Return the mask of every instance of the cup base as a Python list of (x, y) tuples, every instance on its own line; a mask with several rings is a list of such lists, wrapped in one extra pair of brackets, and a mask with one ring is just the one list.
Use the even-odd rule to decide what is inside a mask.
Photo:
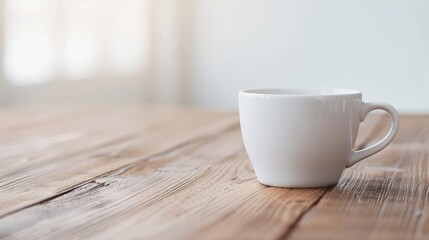
[(338, 182), (331, 182), (325, 183), (327, 182), (321, 183), (312, 184), (304, 183), (274, 183), (266, 182), (259, 180), (258, 181), (259, 183), (265, 186), (271, 187), (286, 188), (298, 188), (302, 189), (317, 188), (321, 188), (330, 187), (334, 186), (338, 184)]

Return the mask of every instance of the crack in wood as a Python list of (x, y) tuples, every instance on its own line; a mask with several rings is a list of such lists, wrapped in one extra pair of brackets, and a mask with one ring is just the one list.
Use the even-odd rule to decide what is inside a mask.
[(313, 208), (317, 206), (327, 192), (331, 191), (334, 188), (332, 187), (329, 188), (325, 190), (307, 209), (301, 212), (292, 225), (291, 225), (286, 229), (284, 233), (277, 238), (278, 240), (282, 240), (289, 239), (290, 237), (290, 236), (297, 226), (305, 216), (306, 214), (310, 213), (310, 212)]
[[(98, 183), (98, 189), (106, 185), (101, 184), (96, 182), (97, 179), (102, 178), (107, 176), (118, 175), (127, 171), (132, 168), (150, 160), (168, 154), (177, 150), (183, 147), (194, 143), (202, 141), (205, 143), (212, 141), (223, 134), (233, 130), (236, 130), (239, 126), (238, 122), (231, 125), (212, 134), (204, 134), (200, 135), (176, 145), (172, 147), (137, 160), (134, 162), (109, 171), (87, 180), (78, 184), (72, 186), (68, 188), (63, 191), (39, 201), (6, 213), (1, 215), (0, 214), (0, 219), (14, 214), (25, 209), (40, 205), (72, 192), (77, 189), (91, 183)], [(109, 142), (112, 144), (127, 138), (123, 137)], [(104, 143), (103, 146), (107, 146)]]

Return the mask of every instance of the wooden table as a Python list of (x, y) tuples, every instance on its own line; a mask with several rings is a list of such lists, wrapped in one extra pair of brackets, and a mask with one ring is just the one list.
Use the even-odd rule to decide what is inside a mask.
[[(393, 144), (383, 151), (346, 170), (339, 184), (335, 187), (316, 189), (287, 189), (267, 187), (258, 183), (244, 149), (240, 133), (237, 113), (181, 108), (117, 105), (118, 106), (64, 107), (25, 107), (0, 110), (0, 238), (15, 239), (313, 239), (429, 239), (429, 116), (401, 116), (401, 129)], [(374, 116), (363, 124), (356, 147), (362, 148), (383, 133), (389, 125), (385, 116)]]

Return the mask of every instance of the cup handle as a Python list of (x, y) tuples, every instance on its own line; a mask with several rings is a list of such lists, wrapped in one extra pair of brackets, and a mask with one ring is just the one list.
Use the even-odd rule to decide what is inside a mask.
[(399, 117), (397, 112), (394, 107), (389, 104), (385, 103), (364, 103), (361, 110), (360, 121), (362, 122), (365, 118), (369, 112), (378, 109), (383, 110), (390, 114), (392, 120), (392, 124), (389, 131), (385, 137), (374, 145), (358, 151), (352, 151), (350, 160), (347, 165), (347, 168), (355, 164), (363, 159), (368, 157), (380, 151), (385, 148), (389, 144), (390, 144), (396, 135), (399, 129)]

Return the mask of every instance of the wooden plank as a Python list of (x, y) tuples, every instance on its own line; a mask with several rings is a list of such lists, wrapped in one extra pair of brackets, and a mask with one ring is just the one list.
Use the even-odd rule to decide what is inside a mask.
[[(305, 220), (312, 211), (312, 205), (319, 207), (325, 198), (318, 202), (326, 189), (310, 189), (304, 190), (272, 188), (263, 186), (257, 183), (245, 153), (237, 126), (219, 134), (219, 129), (238, 122), (235, 114), (217, 115), (191, 111), (187, 113), (176, 113), (172, 115), (163, 115), (162, 122), (150, 124), (112, 142), (104, 144), (96, 149), (86, 149), (80, 152), (50, 159), (51, 163), (30, 168), (31, 179), (7, 186), (8, 194), (2, 195), (4, 190), (0, 188), (0, 200), (10, 198), (0, 206), (8, 209), (0, 220), (0, 238), (42, 238), (47, 239), (68, 238), (72, 239), (83, 238), (105, 239), (110, 238), (133, 239), (137, 238), (156, 239), (202, 239), (236, 239), (238, 235), (244, 239), (270, 239), (282, 237), (306, 238), (306, 236), (291, 235), (289, 229), (300, 229), (302, 222), (295, 223), (305, 213)], [(411, 117), (406, 121), (416, 127), (400, 136), (414, 136), (417, 130), (421, 131), (421, 121)], [(111, 123), (99, 126), (95, 120), (87, 129), (111, 131)], [(408, 141), (406, 137), (400, 137), (392, 147), (399, 148)], [(363, 129), (363, 142), (373, 137)], [(354, 183), (347, 188), (358, 191), (355, 187), (361, 185)], [(363, 165), (366, 161), (355, 166), (367, 171)], [(386, 171), (385, 166), (376, 162), (378, 167)], [(344, 185), (348, 169), (339, 187)], [(130, 130), (135, 129), (135, 125), (131, 124)], [(101, 135), (100, 139), (106, 139), (106, 135)], [(54, 130), (47, 128), (41, 132)], [(205, 133), (204, 137), (194, 138)], [(47, 161), (40, 157), (39, 162)], [(410, 145), (419, 145), (418, 141)], [(389, 152), (379, 154), (397, 154)], [(380, 207), (374, 204), (373, 209)]]
[[(0, 136), (0, 175), (4, 175), (8, 172), (14, 171), (17, 172), (33, 167), (32, 165), (37, 164), (41, 161), (48, 161), (52, 158), (56, 158), (80, 151), (84, 151), (116, 140), (140, 130), (151, 126), (161, 124), (160, 121), (165, 121), (177, 114), (178, 110), (171, 110), (159, 108), (143, 107), (127, 107), (121, 106), (117, 107), (102, 108), (98, 107), (82, 108), (78, 111), (73, 111), (57, 121), (49, 121), (48, 124), (34, 124), (30, 127), (9, 129), (8, 133), (4, 130)], [(34, 122), (31, 117), (29, 123)]]
[(8, 133), (12, 130), (31, 128), (38, 127), (41, 125), (49, 124), (68, 120), (79, 115), (85, 114), (89, 114), (94, 112), (94, 108), (87, 108), (86, 111), (82, 107), (74, 106), (42, 106), (24, 106), (4, 107), (0, 108), (0, 137), (2, 138)]
[[(32, 167), (42, 161), (46, 161), (52, 158), (93, 147), (116, 138), (130, 132), (130, 128), (138, 126), (136, 121), (131, 121), (127, 119), (134, 119), (127, 111), (121, 110), (119, 116), (107, 111), (96, 109), (88, 109), (73, 110), (69, 113), (62, 114), (52, 119), (46, 120), (42, 122), (36, 121), (29, 116), (28, 122), (11, 128), (4, 129), (0, 135), (0, 175), (3, 176), (14, 171), (19, 172)], [(140, 123), (143, 126), (153, 123), (147, 120)], [(125, 122), (125, 126), (118, 124), (121, 120)], [(115, 129), (110, 127), (115, 125)]]
[(429, 116), (420, 117), (404, 116), (401, 120), (401, 128), (393, 144), (381, 152), (346, 170), (339, 185), (327, 192), (314, 208), (307, 212), (291, 233), (285, 235), (284, 239), (429, 239), (429, 141)]
[[(237, 122), (237, 113), (225, 112), (199, 111), (188, 109), (155, 108), (151, 110), (147, 108), (130, 108), (128, 114), (122, 108), (120, 110), (110, 113), (110, 117), (95, 118), (90, 121), (86, 118), (81, 119), (76, 118), (74, 123), (70, 125), (61, 125), (51, 128), (42, 128), (41, 133), (48, 131), (55, 134), (45, 134), (46, 137), (59, 136), (57, 131), (81, 133), (78, 138), (73, 138), (54, 144), (35, 152), (28, 152), (23, 148), (16, 148), (17, 153), (21, 149), (24, 153), (24, 160), (1, 169), (0, 192), (0, 215), (9, 214), (22, 208), (29, 206), (67, 191), (98, 176), (153, 154), (160, 152), (189, 140), (197, 136), (210, 132), (215, 132)], [(6, 165), (17, 158), (7, 158), (3, 157), (2, 161)]]
[[(326, 189), (309, 189), (303, 190), (266, 187), (257, 182), (243, 147), (240, 132), (237, 125), (222, 132), (195, 139), (185, 144), (157, 156), (141, 159), (137, 162), (92, 181), (60, 196), (14, 213), (0, 219), (0, 236), (9, 238), (80, 239), (137, 239), (236, 239), (238, 235), (243, 239), (272, 239), (280, 237), (298, 218), (320, 198)], [(118, 155), (116, 161), (121, 161), (127, 155)]]

